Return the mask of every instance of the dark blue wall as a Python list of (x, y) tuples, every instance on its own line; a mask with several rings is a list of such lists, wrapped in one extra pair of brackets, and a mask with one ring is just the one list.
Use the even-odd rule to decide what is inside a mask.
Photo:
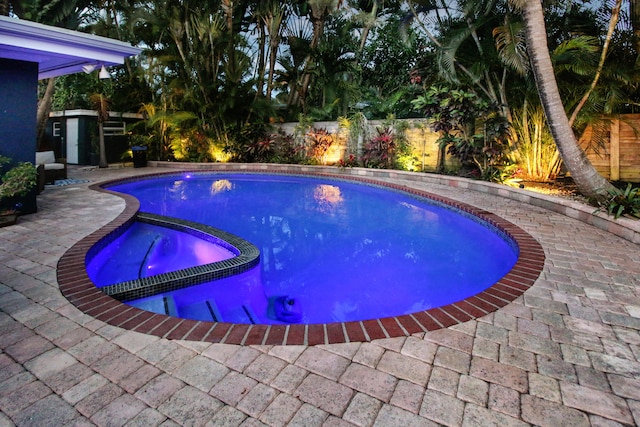
[[(11, 158), (15, 162), (35, 162), (36, 144), (37, 89), (38, 79), (38, 63), (9, 60), (0, 58), (0, 154)], [(36, 196), (34, 190), (23, 202), (23, 213), (31, 213), (36, 211)]]

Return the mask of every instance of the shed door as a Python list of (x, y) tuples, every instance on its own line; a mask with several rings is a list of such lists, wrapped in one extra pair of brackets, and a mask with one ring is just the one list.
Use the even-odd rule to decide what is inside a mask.
[(66, 154), (67, 162), (71, 164), (78, 164), (78, 155), (79, 133), (79, 118), (69, 118), (66, 122)]

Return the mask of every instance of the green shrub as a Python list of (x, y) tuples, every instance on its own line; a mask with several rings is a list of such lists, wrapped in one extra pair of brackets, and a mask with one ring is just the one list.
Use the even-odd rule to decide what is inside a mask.
[(4, 166), (10, 163), (11, 159), (0, 155), (0, 213), (16, 213), (20, 211), (22, 206), (20, 197), (27, 195), (37, 184), (37, 170), (35, 166), (28, 162), (19, 163), (4, 172)]
[(609, 215), (613, 215), (616, 220), (620, 217), (624, 215), (634, 217), (640, 219), (640, 188), (633, 188), (630, 182), (624, 190), (617, 189), (609, 191), (609, 197), (599, 210), (606, 210)]
[[(28, 162), (24, 162), (16, 165), (0, 175), (0, 200), (15, 197), (25, 196), (30, 190), (36, 186), (37, 182), (37, 171), (34, 165)], [(9, 163), (10, 159), (0, 155), (0, 167)]]

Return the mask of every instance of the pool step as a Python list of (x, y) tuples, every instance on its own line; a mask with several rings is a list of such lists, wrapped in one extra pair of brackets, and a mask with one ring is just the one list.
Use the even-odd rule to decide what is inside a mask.
[(214, 300), (206, 300), (205, 303), (209, 312), (211, 315), (213, 321), (218, 322), (223, 322), (222, 317), (218, 308)]
[(254, 312), (249, 306), (245, 305), (243, 305), (242, 308), (246, 315), (248, 319), (251, 324), (256, 324), (257, 318)]
[(171, 296), (163, 296), (164, 311), (166, 315), (173, 316), (179, 316), (178, 313), (175, 302), (174, 298)]
[[(202, 320), (217, 322), (224, 322), (225, 320), (215, 300), (210, 298), (180, 308), (180, 316), (191, 319)], [(247, 305), (242, 305), (231, 308), (227, 307), (225, 314), (227, 321), (230, 317), (235, 322), (254, 324), (258, 323), (259, 319), (251, 307)]]
[(197, 302), (181, 307), (180, 312), (180, 316), (183, 317), (198, 320), (218, 322), (224, 321), (216, 302), (212, 299), (208, 299), (206, 300)]
[[(159, 295), (157, 296), (148, 298), (143, 301), (131, 302), (129, 304), (148, 311), (166, 315), (191, 319), (204, 321), (223, 322), (225, 321), (215, 300), (211, 298), (201, 301), (195, 302), (191, 304), (178, 307), (172, 295)], [(231, 308), (227, 308), (226, 315), (234, 322), (253, 324), (259, 323), (260, 320), (251, 306), (245, 304)]]
[(128, 304), (141, 309), (159, 314), (164, 314), (172, 316), (179, 316), (175, 301), (172, 296), (159, 295), (151, 297), (136, 301), (128, 302)]

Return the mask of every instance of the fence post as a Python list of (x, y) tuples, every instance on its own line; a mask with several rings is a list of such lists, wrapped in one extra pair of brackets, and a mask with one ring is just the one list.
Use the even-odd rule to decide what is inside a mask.
[(610, 141), (610, 177), (609, 177), (611, 181), (618, 181), (620, 178), (620, 119), (614, 119), (611, 124)]

